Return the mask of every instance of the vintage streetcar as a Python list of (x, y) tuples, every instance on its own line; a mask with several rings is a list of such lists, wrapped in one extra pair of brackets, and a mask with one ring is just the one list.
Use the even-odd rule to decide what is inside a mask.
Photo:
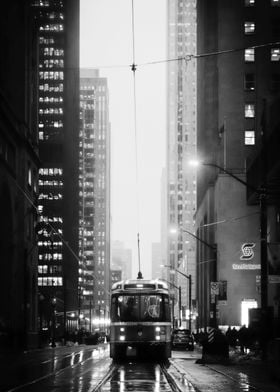
[(117, 282), (112, 286), (111, 301), (110, 351), (110, 357), (116, 360), (129, 357), (154, 356), (159, 359), (164, 360), (168, 359), (171, 355), (171, 328), (170, 297), (168, 287), (165, 281), (155, 280), (136, 279)]

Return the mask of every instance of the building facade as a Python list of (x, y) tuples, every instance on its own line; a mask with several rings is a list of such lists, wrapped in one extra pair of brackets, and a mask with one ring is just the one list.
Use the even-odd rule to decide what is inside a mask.
[(67, 327), (67, 314), (78, 308), (78, 158), (79, 128), (79, 1), (51, 0), (47, 1), (35, 0), (32, 5), (37, 24), (39, 44), (39, 67), (38, 122), (39, 154), (41, 163), (39, 171), (39, 196), (38, 207), (39, 211), (38, 246), (38, 284), (40, 295), (39, 308), (41, 329), (49, 330), (54, 323), (53, 318), (54, 311), (60, 318), (60, 331), (51, 331), (61, 335), (65, 334)]
[(1, 263), (0, 286), (0, 348), (26, 349), (37, 346), (37, 247), (35, 231), (37, 220), (38, 174), (39, 166), (37, 128), (37, 73), (38, 69), (37, 54), (37, 33), (31, 10), (31, 2), (27, 1), (23, 2), (19, 0), (4, 4), (0, 16), (0, 41), (3, 52), (0, 64), (0, 214), (0, 257)]
[(132, 279), (132, 250), (125, 247), (125, 245), (123, 242), (114, 240), (112, 243), (112, 248), (111, 269), (114, 270), (120, 270), (121, 272), (121, 279), (124, 280), (128, 279)]
[[(206, 328), (210, 325), (233, 325), (240, 326), (249, 322), (248, 308), (260, 307), (261, 301), (260, 284), (261, 263), (260, 246), (260, 210), (257, 202), (253, 203), (247, 200), (248, 186), (253, 185), (250, 176), (246, 176), (246, 159), (248, 164), (248, 157), (254, 155), (261, 138), (263, 126), (263, 98), (275, 103), (280, 89), (272, 91), (270, 87), (273, 80), (275, 88), (279, 77), (279, 45), (271, 45), (279, 39), (279, 1), (215, 1), (210, 3), (203, 0), (198, 0), (197, 5), (197, 120), (197, 145), (198, 157), (204, 164), (198, 169), (197, 196), (196, 233), (201, 241), (197, 241), (198, 328)], [(216, 55), (208, 56), (209, 52)]]
[(167, 258), (166, 277), (171, 283), (182, 286), (182, 303), (185, 313), (189, 310), (189, 296), (188, 283), (185, 277), (175, 271), (179, 270), (188, 275), (192, 275), (192, 298), (195, 299), (196, 286), (195, 243), (193, 236), (188, 234), (195, 231), (193, 216), (196, 208), (196, 173), (188, 167), (187, 162), (195, 156), (196, 150), (196, 62), (186, 55), (196, 53), (196, 1), (185, 1), (169, 0), (168, 5), (168, 59), (179, 59), (168, 63), (167, 70), (167, 155)]
[(79, 163), (79, 192), (80, 196), (79, 219), (79, 255), (80, 259), (79, 276), (79, 311), (80, 317), (92, 319), (109, 316), (110, 263), (110, 133), (107, 79), (99, 77), (98, 70), (88, 69), (81, 69), (80, 80), (80, 132)]

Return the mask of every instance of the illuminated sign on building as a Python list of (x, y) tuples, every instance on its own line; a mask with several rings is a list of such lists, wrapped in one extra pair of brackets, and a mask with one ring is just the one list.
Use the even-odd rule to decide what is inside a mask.
[(241, 249), (242, 255), (240, 256), (240, 260), (250, 260), (254, 257), (254, 253), (253, 248), (254, 248), (256, 244), (254, 243), (244, 243), (243, 245), (242, 243)]
[[(243, 243), (241, 247), (241, 253), (240, 260), (244, 261), (248, 261), (253, 259), (255, 254), (253, 248), (257, 245), (254, 243)], [(231, 265), (234, 270), (256, 270), (261, 269), (261, 265), (259, 264), (249, 264), (245, 263), (239, 264), (236, 263)]]

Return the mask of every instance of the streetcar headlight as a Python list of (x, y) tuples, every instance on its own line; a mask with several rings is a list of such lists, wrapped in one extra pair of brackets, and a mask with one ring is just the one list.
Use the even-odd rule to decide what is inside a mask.
[(155, 327), (155, 331), (158, 332), (160, 332), (161, 328), (159, 327)]
[(160, 336), (158, 334), (156, 337), (156, 340), (160, 340)]
[(125, 330), (125, 328), (121, 327), (120, 330), (122, 332), (126, 331)]
[(125, 336), (124, 335), (120, 335), (120, 339), (121, 341), (125, 341)]

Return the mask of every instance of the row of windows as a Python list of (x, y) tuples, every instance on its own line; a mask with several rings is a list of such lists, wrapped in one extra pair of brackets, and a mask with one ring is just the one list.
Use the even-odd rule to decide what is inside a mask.
[(39, 128), (44, 128), (46, 126), (48, 128), (62, 128), (63, 126), (63, 121), (61, 120), (52, 120), (50, 121), (45, 121), (45, 123), (41, 122), (39, 124)]
[(38, 286), (62, 286), (63, 282), (62, 277), (55, 277), (52, 276), (48, 277), (39, 277), (38, 280)]
[[(246, 50), (245, 48), (244, 59), (245, 57), (245, 62), (254, 62), (255, 60), (255, 49), (253, 48), (247, 48)], [(279, 62), (280, 60), (280, 48), (272, 48), (270, 51), (270, 60), (273, 62)]]
[(53, 56), (57, 57), (64, 56), (64, 49), (52, 47), (45, 47), (43, 50), (43, 54), (44, 56), (48, 56), (52, 57)]
[(43, 61), (43, 65), (42, 62), (39, 67), (40, 68), (63, 68), (64, 66), (64, 60), (62, 59), (46, 59)]
[(56, 194), (50, 193), (46, 194), (42, 193), (40, 193), (39, 198), (39, 200), (62, 200), (63, 196), (61, 193)]
[(39, 85), (39, 91), (42, 91), (47, 92), (45, 91), (54, 92), (63, 92), (64, 88), (64, 87), (63, 83), (53, 84), (44, 83)]
[(57, 187), (61, 187), (63, 186), (63, 182), (62, 181), (52, 180), (39, 180), (39, 186), (46, 186)]
[(63, 20), (64, 18), (64, 14), (59, 12), (50, 12), (43, 14), (49, 19), (59, 19)]
[(43, 261), (50, 260), (48, 261), (53, 260), (62, 260), (62, 253), (52, 253), (54, 254), (49, 253), (45, 253), (43, 254), (39, 254), (39, 260), (45, 260)]
[(64, 80), (64, 72), (60, 71), (47, 71), (43, 72), (39, 72), (39, 75), (40, 79), (48, 80)]
[(91, 85), (86, 86), (88, 85), (81, 85), (80, 88), (80, 90), (90, 90), (88, 91), (93, 90), (95, 90), (95, 86)]
[(80, 101), (89, 100), (94, 100), (95, 95), (94, 94), (90, 94), (84, 95), (86, 94), (80, 94)]
[(44, 25), (39, 27), (39, 31), (51, 31), (60, 32), (64, 30), (64, 28), (63, 24), (46, 24)]
[(61, 96), (54, 97), (50, 96), (46, 96), (44, 97), (40, 97), (39, 100), (40, 103), (63, 103), (63, 97)]
[(57, 140), (59, 136), (59, 135), (57, 131), (55, 132), (44, 132), (40, 131), (38, 137), (39, 135), (39, 140), (42, 141), (53, 140)]
[(40, 36), (39, 39), (39, 44), (51, 45), (55, 43), (55, 42), (54, 38), (46, 38), (42, 36)]
[(90, 198), (94, 197), (94, 192), (79, 192), (79, 196), (82, 197), (86, 198)]
[(41, 274), (48, 274), (61, 273), (62, 271), (62, 266), (60, 265), (39, 265), (38, 268), (38, 273)]
[(61, 168), (40, 168), (39, 171), (39, 173), (41, 176), (46, 175), (50, 176), (54, 175), (55, 176), (62, 175), (63, 173), (63, 169)]
[(39, 222), (43, 222), (47, 223), (52, 222), (56, 222), (63, 223), (63, 218), (61, 217), (52, 216), (54, 217), (47, 216), (44, 216), (40, 215), (38, 220)]
[(63, 108), (47, 108), (43, 109), (39, 109), (39, 114), (41, 115), (45, 114), (46, 115), (54, 115), (52, 114), (58, 115), (62, 115), (63, 113)]
[(50, 248), (55, 247), (62, 247), (62, 241), (38, 241), (38, 246), (41, 247), (46, 247)]

